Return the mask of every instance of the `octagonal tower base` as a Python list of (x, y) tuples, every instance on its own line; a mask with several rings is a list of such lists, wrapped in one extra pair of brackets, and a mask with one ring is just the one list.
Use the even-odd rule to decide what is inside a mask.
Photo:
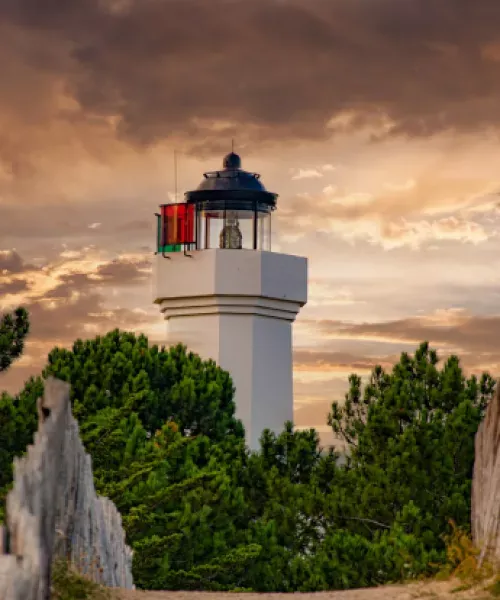
[(293, 419), (292, 325), (300, 309), (307, 301), (307, 259), (291, 255), (251, 250), (206, 249), (192, 252), (190, 257), (180, 253), (170, 253), (169, 260), (158, 254), (154, 260), (154, 298), (167, 322), (167, 344), (182, 343), (205, 359), (211, 358), (231, 375), (235, 388), (236, 416), (244, 423), (247, 444), (252, 449), (258, 449), (261, 433), (267, 428), (277, 433), (282, 432), (285, 421)]

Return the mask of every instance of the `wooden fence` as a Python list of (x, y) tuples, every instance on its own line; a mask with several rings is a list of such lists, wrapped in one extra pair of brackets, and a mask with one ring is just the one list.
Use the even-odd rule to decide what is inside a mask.
[(48, 600), (50, 596), (52, 563), (55, 558), (64, 558), (71, 562), (79, 572), (104, 585), (129, 589), (133, 587), (131, 568), (132, 553), (126, 544), (120, 515), (110, 499), (97, 496), (94, 486), (90, 456), (85, 452), (79, 433), (78, 425), (72, 414), (70, 400), (70, 385), (50, 377), (46, 382), (44, 398), (38, 401), (39, 426), (33, 444), (28, 447), (26, 455), (14, 461), (14, 485), (7, 498), (5, 527), (1, 528), (0, 543), (0, 600)]

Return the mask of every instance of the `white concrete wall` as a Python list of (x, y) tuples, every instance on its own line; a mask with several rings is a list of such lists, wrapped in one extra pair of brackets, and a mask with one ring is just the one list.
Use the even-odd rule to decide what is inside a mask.
[(253, 427), (252, 412), (252, 403), (254, 399), (254, 387), (255, 371), (253, 363), (253, 316), (249, 314), (224, 314), (216, 316), (219, 326), (219, 342), (217, 363), (231, 374), (235, 388), (236, 417), (244, 423), (247, 444), (250, 444), (250, 438)]
[(154, 267), (154, 301), (159, 304), (167, 323), (167, 345), (181, 342), (204, 358), (212, 358), (223, 368), (230, 372), (236, 389), (236, 415), (245, 425), (247, 442), (251, 448), (257, 448), (260, 435), (266, 427), (280, 433), (286, 420), (293, 420), (292, 337), (292, 324), (300, 308), (307, 300), (307, 258), (249, 250), (204, 250), (192, 253), (192, 258), (186, 257), (181, 253), (172, 253), (170, 260), (157, 255)]
[(281, 319), (271, 319), (257, 316), (253, 318), (253, 376), (251, 415), (251, 430), (249, 434), (249, 445), (253, 448), (258, 447), (258, 440), (263, 430), (268, 428), (276, 432), (281, 432), (287, 420), (293, 421), (293, 374), (292, 351), (292, 323)]
[(193, 298), (217, 295), (253, 296), (286, 300), (304, 305), (307, 301), (307, 258), (263, 251), (247, 250), (230, 250), (212, 249), (191, 252), (191, 259), (182, 253), (170, 253), (168, 259), (158, 254), (153, 262), (153, 294), (155, 302), (171, 298)]

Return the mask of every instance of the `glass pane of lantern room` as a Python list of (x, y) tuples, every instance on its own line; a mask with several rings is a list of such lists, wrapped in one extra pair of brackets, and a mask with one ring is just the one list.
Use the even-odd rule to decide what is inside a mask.
[(265, 212), (258, 212), (258, 224), (257, 231), (258, 241), (257, 246), (259, 250), (267, 251), (271, 251), (271, 213)]
[(202, 216), (203, 223), (199, 223), (199, 228), (198, 230), (202, 248), (253, 249), (254, 247), (253, 211), (222, 210), (220, 211), (207, 211)]
[(200, 250), (205, 248), (206, 236), (206, 216), (204, 211), (198, 209), (196, 217), (197, 221), (196, 226), (196, 249)]
[(203, 224), (202, 228), (203, 232), (202, 243), (202, 247), (208, 249), (214, 249), (219, 248), (219, 237), (224, 225), (224, 211), (217, 211), (211, 210), (203, 212)]

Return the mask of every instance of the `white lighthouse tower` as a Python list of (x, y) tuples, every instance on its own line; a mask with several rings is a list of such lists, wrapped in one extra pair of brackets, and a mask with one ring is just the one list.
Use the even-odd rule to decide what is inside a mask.
[(231, 375), (235, 388), (236, 415), (245, 427), (247, 444), (252, 449), (258, 448), (260, 435), (267, 428), (279, 434), (287, 420), (293, 420), (292, 325), (300, 309), (307, 301), (307, 258), (271, 252), (271, 216), (276, 207), (277, 195), (265, 190), (259, 175), (242, 170), (240, 157), (232, 152), (224, 158), (223, 170), (207, 173), (196, 191), (186, 192), (184, 203), (163, 205), (158, 220), (158, 249), (154, 263), (154, 298), (167, 322), (167, 344), (181, 342), (205, 359), (212, 358)]

